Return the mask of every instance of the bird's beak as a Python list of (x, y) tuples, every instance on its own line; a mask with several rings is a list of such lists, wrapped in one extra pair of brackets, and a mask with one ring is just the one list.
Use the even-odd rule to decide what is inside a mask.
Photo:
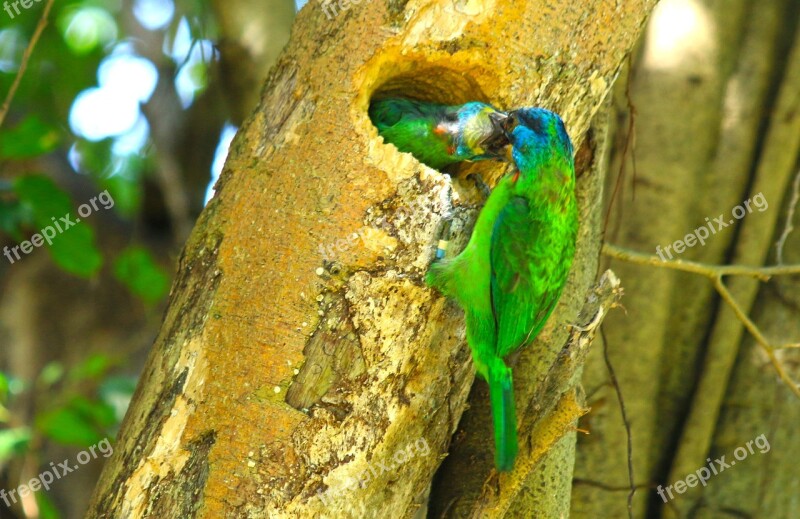
[(488, 117), (492, 124), (495, 130), (499, 132), (506, 133), (506, 129), (505, 128), (508, 117), (507, 113), (498, 111), (488, 114)]
[(508, 113), (498, 111), (494, 111), (487, 114), (492, 128), (491, 132), (483, 140), (482, 145), (490, 155), (500, 158), (505, 158), (507, 154), (506, 148), (510, 145), (507, 129), (508, 121)]

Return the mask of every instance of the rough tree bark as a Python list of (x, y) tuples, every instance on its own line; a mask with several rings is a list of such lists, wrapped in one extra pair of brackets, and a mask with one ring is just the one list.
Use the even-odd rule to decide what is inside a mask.
[[(445, 466), (436, 493), (456, 500), (457, 509), (478, 515), (524, 514), (531, 503), (561, 511), (568, 501), (574, 437), (562, 441), (584, 409), (575, 380), (590, 337), (563, 325), (602, 319), (612, 298), (591, 295), (597, 265), (601, 178), (597, 174), (599, 138), (584, 137), (656, 0), (622, 3), (609, 0), (574, 2), (493, 0), (433, 1), (372, 0), (327, 18), (318, 4), (312, 2), (298, 15), (289, 45), (272, 71), (258, 109), (237, 135), (214, 199), (204, 211), (183, 252), (165, 320), (124, 423), (116, 449), (96, 490), (89, 517), (411, 517), (426, 505), (428, 491), (464, 409), (473, 375), (458, 311), (421, 282), (443, 217), (453, 215), (457, 249), (479, 209), (480, 195), (471, 183), (449, 178), (382, 144), (365, 112), (372, 95), (395, 93), (455, 104), (478, 98), (504, 108), (538, 104), (561, 112), (578, 147), (583, 225), (576, 264), (558, 312), (536, 345), (520, 357), (515, 383), (521, 392), (522, 451), (517, 470), (481, 490), (476, 477), (465, 479), (463, 491), (454, 490), (463, 474)], [(474, 471), (486, 478), (492, 443), (484, 419), (465, 427), (467, 444), (479, 447)], [(549, 477), (557, 498), (535, 497), (520, 509), (513, 499)], [(498, 164), (483, 164), (472, 168), (493, 179), (503, 171)], [(453, 466), (470, 461), (473, 450), (455, 451)], [(561, 351), (561, 371), (549, 371)], [(534, 473), (547, 451), (557, 452)], [(578, 316), (588, 297), (589, 312)], [(347, 486), (356, 477), (362, 485)]]

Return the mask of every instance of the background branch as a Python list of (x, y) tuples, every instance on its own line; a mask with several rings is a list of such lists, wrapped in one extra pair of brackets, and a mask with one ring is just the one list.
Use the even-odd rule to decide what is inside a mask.
[(29, 60), (38, 41), (48, 22), (48, 17), (53, 4), (55, 0), (47, 0), (39, 20), (30, 41), (23, 53), (18, 71), (12, 84), (0, 108), (0, 127), (1, 127), (7, 115), (14, 96), (21, 82), (28, 65)]

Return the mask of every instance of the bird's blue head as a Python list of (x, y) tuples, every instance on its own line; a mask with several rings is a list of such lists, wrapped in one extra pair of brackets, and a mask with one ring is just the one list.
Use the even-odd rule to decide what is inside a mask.
[(524, 169), (522, 162), (539, 161), (547, 160), (548, 156), (559, 155), (571, 161), (573, 153), (573, 146), (562, 120), (556, 113), (543, 108), (522, 108), (510, 112), (505, 123), (505, 130), (509, 140), (513, 146), (514, 159), (520, 169)]

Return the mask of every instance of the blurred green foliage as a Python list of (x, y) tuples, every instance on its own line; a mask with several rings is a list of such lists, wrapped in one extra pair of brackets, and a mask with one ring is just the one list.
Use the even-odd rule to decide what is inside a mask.
[[(64, 276), (84, 277), (86, 284), (109, 280), (117, 289), (129, 292), (140, 302), (148, 318), (168, 294), (171, 276), (144, 242), (153, 236), (143, 232), (147, 209), (159, 165), (148, 135), (149, 123), (140, 112), (139, 128), (146, 127), (140, 139), (119, 135), (91, 140), (76, 133), (70, 114), (77, 97), (103, 86), (100, 65), (122, 55), (136, 57), (142, 33), (125, 34), (136, 18), (128, 11), (135, 2), (116, 0), (55, 0), (47, 25), (38, 42), (0, 130), (0, 247), (20, 247), (49, 228), (57, 228), (54, 236), (41, 245)], [(82, 449), (116, 435), (137, 383), (136, 377), (120, 373), (130, 362), (126, 352), (111, 354), (96, 352), (68, 364), (51, 360), (31, 379), (18, 378), (0, 368), (0, 488), (11, 488), (24, 482), (15, 467), (45, 466), (53, 460), (45, 458), (47, 446), (58, 445)], [(159, 74), (187, 75), (194, 85), (194, 99), (210, 81), (206, 62), (189, 59), (196, 46), (194, 40), (185, 56), (176, 52), (179, 31), (188, 31), (191, 40), (209, 37), (207, 3), (196, 0), (177, 0), (177, 13), (162, 30), (161, 62), (152, 64)], [(37, 1), (12, 19), (0, 8), (0, 103), (18, 74), (22, 57), (43, 12), (45, 1)], [(114, 207), (96, 206), (89, 217), (80, 217), (77, 209), (90, 200), (74, 194), (88, 191), (96, 195), (108, 191)], [(34, 493), (40, 519), (61, 518), (58, 508), (44, 490)], [(127, 230), (115, 240), (108, 240), (108, 223)], [(26, 257), (0, 267), (11, 277)], [(111, 343), (108, 352), (125, 349)]]
[(84, 277), (88, 277), (96, 273), (102, 265), (102, 255), (95, 243), (95, 237), (93, 229), (75, 215), (69, 195), (56, 186), (50, 179), (42, 175), (26, 175), (14, 179), (14, 190), (21, 204), (30, 211), (33, 217), (33, 223), (36, 227), (35, 232), (43, 232), (45, 228), (50, 228), (55, 238), (44, 243), (57, 265), (67, 272)]
[(55, 150), (60, 141), (61, 137), (56, 128), (45, 123), (34, 114), (24, 119), (12, 129), (4, 130), (0, 129), (0, 159), (25, 159), (48, 153)]
[[(119, 362), (104, 354), (93, 354), (72, 368), (67, 370), (60, 362), (51, 362), (44, 367), (34, 381), (20, 381), (0, 371), (0, 473), (13, 459), (33, 459), (39, 465), (46, 466), (48, 461), (57, 462), (61, 460), (43, 460), (40, 452), (45, 441), (83, 449), (97, 445), (105, 439), (114, 438), (135, 389), (136, 381), (134, 377), (108, 376)], [(15, 399), (21, 399), (32, 396), (37, 404), (32, 426), (20, 425), (21, 420), (10, 413), (8, 409), (13, 406)], [(34, 493), (39, 510), (39, 519), (59, 519), (62, 515), (45, 491)]]
[[(19, 248), (49, 228), (53, 238), (39, 242), (65, 276), (76, 276), (96, 284), (103, 270), (119, 291), (128, 291), (150, 310), (163, 301), (169, 288), (170, 277), (148, 248), (138, 243), (134, 232), (142, 219), (144, 186), (158, 166), (147, 140), (139, 151), (118, 151), (115, 146), (121, 136), (92, 141), (74, 133), (69, 112), (80, 93), (99, 87), (98, 66), (121, 48), (134, 53), (120, 22), (123, 4), (120, 0), (57, 0), (53, 5), (49, 23), (38, 42), (0, 130), (0, 247), (18, 248), (22, 258), (0, 268), (11, 277), (27, 255)], [(0, 370), (0, 488), (12, 488), (24, 482), (19, 467), (44, 467), (59, 460), (47, 459), (48, 446), (59, 445), (81, 450), (116, 435), (135, 388), (136, 377), (119, 372), (131, 362), (124, 353), (112, 354), (92, 353), (76, 363), (48, 362), (30, 381)], [(0, 9), (0, 104), (17, 76), (24, 51), (43, 12), (44, 2), (36, 2), (12, 19)], [(106, 249), (98, 237), (103, 219), (127, 227), (130, 241), (122, 251)], [(91, 201), (70, 193), (88, 192), (96, 195), (108, 191), (114, 207), (98, 204), (85, 219), (78, 214), (78, 207)], [(39, 519), (56, 519), (62, 516), (47, 491), (34, 493)], [(174, 38), (178, 17), (164, 30)], [(0, 515), (14, 514), (0, 502)], [(191, 74), (206, 74), (202, 67)], [(64, 173), (77, 175), (65, 181)]]
[(17, 427), (0, 431), (0, 462), (7, 460), (14, 456), (22, 454), (26, 451), (31, 437), (31, 430), (27, 427)]
[[(59, 362), (48, 363), (33, 381), (15, 380), (7, 374), (0, 372), (0, 424), (4, 424), (6, 428), (0, 430), (0, 466), (13, 457), (26, 455), (33, 444), (47, 438), (60, 444), (84, 447), (95, 445), (105, 438), (113, 438), (135, 388), (136, 381), (134, 377), (109, 375), (120, 361), (104, 354), (94, 353), (68, 370)], [(8, 410), (14, 399), (19, 399), (32, 394), (38, 403), (32, 425), (10, 425), (17, 422)], [(50, 395), (46, 402), (42, 398), (36, 399), (37, 395)]]
[(62, 516), (58, 511), (55, 505), (45, 492), (37, 492), (35, 495), (36, 502), (39, 509), (39, 519), (58, 519)]
[(162, 299), (169, 288), (169, 279), (165, 272), (157, 264), (149, 251), (141, 247), (134, 246), (127, 249), (118, 256), (114, 263), (114, 274), (131, 292), (139, 297), (147, 304), (153, 305)]

